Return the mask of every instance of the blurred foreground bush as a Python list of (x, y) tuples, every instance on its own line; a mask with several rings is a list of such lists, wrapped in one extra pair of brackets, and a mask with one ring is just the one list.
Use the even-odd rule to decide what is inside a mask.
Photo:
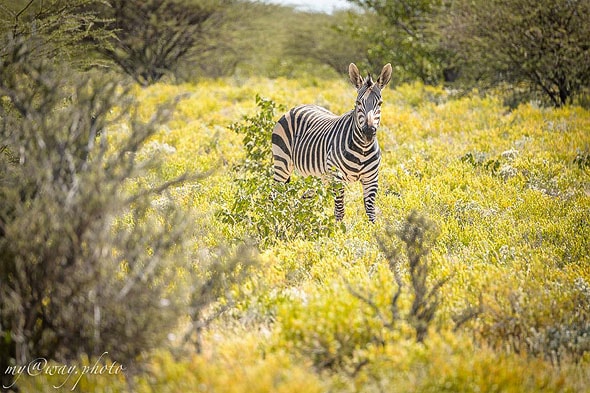
[(201, 326), (202, 311), (224, 294), (224, 289), (244, 274), (252, 257), (242, 250), (240, 259), (223, 257), (224, 252), (197, 265), (187, 244), (196, 240), (187, 235), (191, 216), (174, 202), (166, 191), (187, 180), (196, 180), (204, 175), (185, 175), (165, 181), (146, 177), (158, 162), (157, 157), (139, 158), (143, 146), (170, 114), (172, 104), (163, 104), (149, 120), (142, 120), (137, 105), (115, 80), (73, 73), (62, 64), (36, 60), (27, 40), (11, 40), (0, 56), (0, 281), (0, 366), (4, 386), (10, 386), (13, 375), (4, 373), (9, 365), (21, 366), (36, 358), (68, 362), (86, 354), (92, 357), (108, 352), (108, 357), (131, 369), (139, 354), (161, 345), (178, 326), (178, 317), (190, 316), (189, 334)]

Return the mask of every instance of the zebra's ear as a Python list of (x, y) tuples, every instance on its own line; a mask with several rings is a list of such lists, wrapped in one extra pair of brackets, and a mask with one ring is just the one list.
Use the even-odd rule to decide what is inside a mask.
[(380, 89), (382, 89), (390, 82), (392, 73), (392, 67), (390, 63), (389, 63), (384, 66), (378, 79), (377, 80), (377, 84), (379, 85)]
[(363, 82), (363, 80), (357, 67), (354, 63), (350, 63), (349, 68), (349, 77), (352, 84), (358, 89), (362, 86)]

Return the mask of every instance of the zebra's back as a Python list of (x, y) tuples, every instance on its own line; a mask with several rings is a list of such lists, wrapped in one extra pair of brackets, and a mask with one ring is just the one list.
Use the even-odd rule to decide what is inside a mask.
[(347, 120), (351, 121), (350, 114), (338, 116), (324, 108), (314, 105), (302, 105), (292, 109), (282, 116), (278, 122), (273, 132), (273, 152), (276, 162), (280, 165), (275, 165), (275, 180), (286, 181), (294, 167), (303, 175), (322, 176), (328, 172), (328, 158), (334, 141), (338, 139), (337, 134), (347, 127), (342, 126)]

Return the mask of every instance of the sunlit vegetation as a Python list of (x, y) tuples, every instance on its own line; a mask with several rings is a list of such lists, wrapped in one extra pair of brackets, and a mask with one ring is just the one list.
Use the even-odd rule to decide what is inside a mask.
[[(74, 0), (17, 0), (0, 5), (0, 152), (0, 382), (2, 391), (164, 392), (587, 392), (590, 381), (590, 118), (588, 107), (588, 1), (380, 1), (350, 0), (359, 8), (332, 14), (311, 14), (280, 6), (242, 0)], [(394, 68), (393, 82), (385, 91), (378, 139), (383, 152), (375, 225), (367, 221), (360, 184), (345, 184), (347, 214), (341, 224), (333, 219), (334, 182), (293, 175), (290, 184), (273, 182), (270, 131), (284, 110), (299, 104), (317, 104), (339, 114), (352, 110), (357, 92), (346, 80), (345, 69), (353, 60), (367, 73), (390, 61)]]
[[(222, 303), (230, 304), (200, 331), (200, 352), (174, 344), (136, 359), (143, 371), (137, 375), (84, 377), (80, 388), (86, 391), (176, 392), (181, 391), (241, 392), (366, 391), (586, 391), (590, 378), (590, 263), (590, 183), (588, 164), (590, 113), (575, 106), (549, 110), (525, 103), (512, 111), (503, 106), (501, 96), (453, 98), (448, 91), (416, 83), (385, 91), (380, 141), (384, 154), (376, 225), (366, 223), (359, 184), (347, 185), (348, 213), (342, 226), (324, 234), (305, 233), (291, 238), (268, 230), (260, 232), (246, 222), (220, 219), (219, 214), (237, 201), (240, 171), (247, 164), (248, 148), (243, 146), (243, 135), (230, 129), (231, 123), (245, 126), (271, 108), (255, 104), (256, 94), (285, 107), (304, 102), (322, 104), (339, 113), (351, 108), (355, 90), (342, 80), (231, 79), (173, 86), (161, 84), (134, 92), (146, 117), (155, 111), (160, 103), (181, 96), (173, 117), (145, 145), (143, 154), (160, 156), (164, 163), (149, 176), (164, 182), (183, 172), (214, 172), (199, 183), (172, 188), (174, 199), (185, 208), (197, 212), (192, 227), (208, 234), (192, 247), (214, 249), (222, 244), (255, 237), (259, 243), (259, 265), (243, 285), (235, 286)], [(433, 314), (420, 322), (413, 313), (416, 298), (411, 267), (412, 258), (424, 258), (422, 305)], [(64, 378), (35, 376), (20, 379), (22, 390), (49, 391)], [(403, 239), (413, 225), (426, 236), (423, 250)], [(289, 194), (294, 205), (301, 201), (307, 188), (325, 185), (298, 180), (300, 194)], [(317, 210), (331, 214), (330, 196), (317, 200)], [(181, 321), (168, 335), (181, 336), (187, 329)], [(245, 178), (250, 183), (268, 184), (268, 179)], [(266, 202), (268, 218), (279, 214)], [(304, 214), (289, 219), (307, 220)], [(261, 126), (257, 133), (271, 132)]]

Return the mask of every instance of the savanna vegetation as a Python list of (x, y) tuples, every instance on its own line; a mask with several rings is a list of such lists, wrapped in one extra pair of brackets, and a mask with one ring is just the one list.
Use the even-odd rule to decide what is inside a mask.
[[(590, 385), (590, 143), (588, 18), (590, 1), (350, 1), (358, 8), (327, 14), (305, 13), (286, 7), (237, 0), (61, 1), (20, 0), (0, 5), (0, 372), (3, 391), (38, 392), (72, 391), (91, 392), (587, 392)], [(366, 222), (359, 183), (346, 185), (347, 213), (342, 224), (333, 219), (333, 192), (338, 185), (295, 176), (287, 185), (273, 183), (269, 133), (285, 109), (301, 103), (316, 103), (340, 114), (352, 109), (356, 95), (344, 72), (351, 61), (374, 73), (388, 61), (395, 65), (392, 87), (385, 90), (379, 139), (383, 152), (376, 224)]]

